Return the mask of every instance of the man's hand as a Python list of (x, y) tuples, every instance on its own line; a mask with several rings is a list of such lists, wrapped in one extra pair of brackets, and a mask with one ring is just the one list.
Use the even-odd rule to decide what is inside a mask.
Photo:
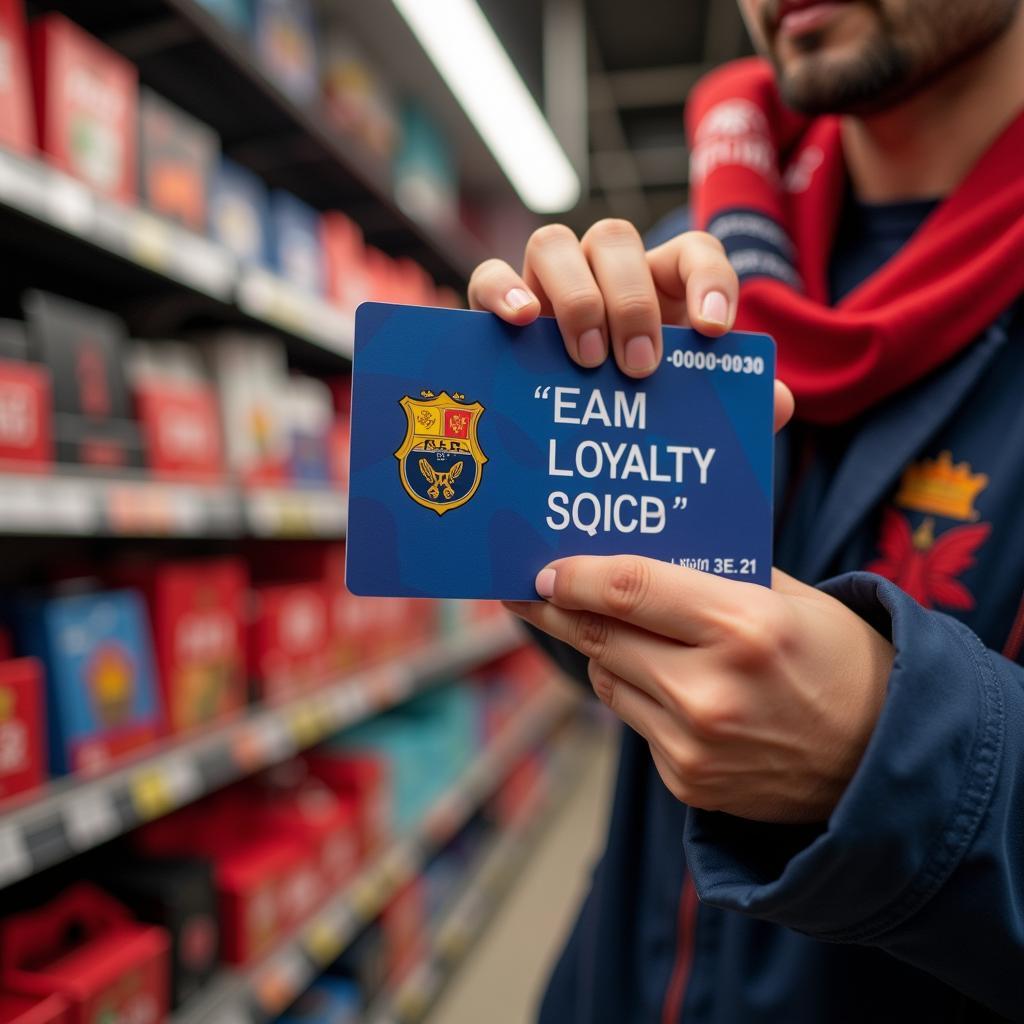
[[(713, 338), (732, 328), (736, 315), (740, 285), (719, 240), (708, 234), (691, 230), (646, 253), (637, 229), (624, 220), (608, 219), (597, 222), (579, 240), (569, 227), (553, 223), (536, 230), (527, 243), (521, 275), (502, 260), (491, 259), (478, 266), (471, 279), (467, 296), (473, 309), (492, 312), (511, 324), (525, 326), (542, 314), (555, 316), (571, 359), (588, 368), (602, 364), (611, 352), (623, 374), (635, 378), (647, 377), (660, 365), (662, 354), (661, 324), (688, 325)], [(785, 385), (775, 382), (776, 430), (793, 415), (793, 397)]]
[(692, 806), (762, 821), (794, 823), (826, 820), (857, 768), (881, 710), (894, 655), (892, 645), (856, 614), (831, 597), (775, 571), (772, 590), (636, 556), (580, 556), (558, 560), (537, 574), (537, 591), (546, 601), (507, 604), (517, 615), (590, 657), (589, 676), (599, 698), (648, 742), (661, 778), (678, 799)]

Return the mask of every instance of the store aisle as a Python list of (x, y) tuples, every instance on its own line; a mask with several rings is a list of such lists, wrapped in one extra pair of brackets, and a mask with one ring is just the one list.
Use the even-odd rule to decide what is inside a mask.
[(584, 757), (583, 778), (554, 825), (543, 838), (508, 899), (429, 1016), (427, 1024), (527, 1024), (532, 1021), (537, 1001), (555, 956), (561, 948), (588, 885), (591, 867), (601, 848), (617, 747), (617, 729), (609, 723), (608, 728), (594, 729), (592, 742)]

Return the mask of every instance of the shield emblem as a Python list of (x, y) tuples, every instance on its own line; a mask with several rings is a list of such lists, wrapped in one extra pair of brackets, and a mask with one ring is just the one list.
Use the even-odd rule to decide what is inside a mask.
[(438, 397), (429, 392), (422, 392), (423, 398), (403, 397), (399, 403), (405, 412), (407, 421), (405, 438), (394, 456), (398, 459), (400, 480), (405, 491), (414, 501), (440, 515), (466, 504), (475, 494), (480, 484), (483, 466), (488, 461), (478, 442), (478, 422), (485, 409), (479, 402), (466, 403), (457, 391), (454, 397), (443, 391)]

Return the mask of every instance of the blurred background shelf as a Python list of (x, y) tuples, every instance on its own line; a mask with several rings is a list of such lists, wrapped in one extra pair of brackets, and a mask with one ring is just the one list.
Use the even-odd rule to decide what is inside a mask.
[(227, 484), (205, 484), (161, 481), (136, 473), (113, 474), (67, 468), (45, 473), (0, 472), (0, 535), (149, 538), (274, 538), (339, 540), (345, 537), (347, 509), (345, 494), (328, 487), (237, 487)]
[(337, 682), (273, 707), (254, 706), (228, 724), (213, 726), (193, 738), (173, 742), (94, 781), (69, 777), (26, 795), (25, 799), (0, 806), (0, 888), (28, 877), (202, 797), (236, 779), (283, 761), (340, 729), (392, 707), (446, 675), (485, 663), (523, 644), (523, 634), (511, 619), (501, 618), (435, 642), (401, 658), (340, 678)]
[(518, 759), (564, 724), (579, 706), (578, 698), (552, 682), (533, 697), (411, 830), (384, 850), (328, 905), (283, 942), (269, 957), (244, 972), (228, 972), (190, 1005), (186, 1004), (172, 1018), (173, 1024), (255, 1024), (266, 1021), (289, 1005), (382, 909), (399, 890), (422, 871), (431, 854), (456, 835), (473, 814), (511, 772)]

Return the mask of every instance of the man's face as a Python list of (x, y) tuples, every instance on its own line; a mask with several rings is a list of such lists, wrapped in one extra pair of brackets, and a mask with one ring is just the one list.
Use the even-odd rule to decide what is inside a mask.
[(1023, 0), (738, 0), (758, 49), (773, 61), (784, 98), (791, 106), (805, 113), (873, 113), (905, 98), (946, 70), (990, 43), (1009, 26)]

